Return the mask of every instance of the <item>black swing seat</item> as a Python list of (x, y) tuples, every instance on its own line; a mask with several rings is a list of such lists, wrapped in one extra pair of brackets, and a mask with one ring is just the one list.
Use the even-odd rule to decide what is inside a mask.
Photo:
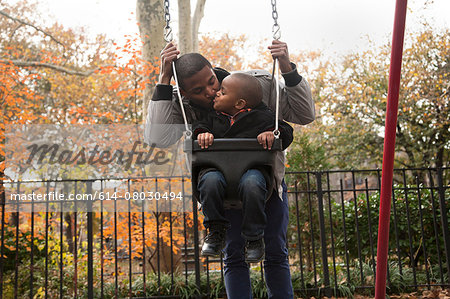
[(193, 144), (185, 144), (185, 150), (192, 146), (192, 176), (193, 196), (198, 199), (199, 195), (197, 187), (200, 172), (205, 169), (212, 168), (216, 169), (222, 172), (227, 183), (226, 193), (224, 203), (224, 209), (240, 209), (242, 206), (238, 193), (238, 187), (240, 179), (245, 172), (249, 169), (260, 169), (265, 176), (268, 193), (266, 200), (270, 197), (274, 188), (273, 170), (277, 151), (282, 151), (281, 139), (275, 139), (274, 143), (271, 150), (265, 150), (258, 142), (256, 138), (233, 138), (231, 139), (215, 139), (212, 145), (206, 149), (201, 149), (196, 139), (195, 141), (188, 140), (185, 142)]

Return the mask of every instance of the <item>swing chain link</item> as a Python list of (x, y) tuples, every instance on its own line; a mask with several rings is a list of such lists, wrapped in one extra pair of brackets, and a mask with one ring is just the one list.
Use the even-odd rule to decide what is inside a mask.
[(173, 35), (172, 30), (170, 26), (170, 20), (171, 20), (169, 8), (169, 0), (164, 0), (164, 14), (166, 25), (164, 29), (164, 37), (165, 41), (169, 43), (170, 42), (173, 40)]
[(273, 36), (273, 37), (275, 40), (279, 40), (281, 36), (280, 26), (279, 25), (277, 20), (278, 18), (278, 13), (276, 7), (276, 0), (271, 0), (272, 8), (272, 17), (274, 21), (274, 24), (272, 28)]
[(280, 138), (280, 134), (281, 134), (279, 130), (277, 129), (273, 131), (273, 132), (275, 139), (279, 139)]

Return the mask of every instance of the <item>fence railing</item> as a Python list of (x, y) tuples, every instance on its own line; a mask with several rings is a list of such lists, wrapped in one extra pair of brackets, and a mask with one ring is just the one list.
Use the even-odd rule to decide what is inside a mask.
[[(291, 206), (291, 219), (297, 230), (290, 232), (289, 239), (290, 254), (293, 258), (293, 272), (300, 272), (301, 283), (296, 287), (300, 291), (316, 291), (321, 290), (330, 296), (334, 291), (346, 292), (356, 289), (373, 289), (375, 280), (379, 198), (381, 170), (364, 170), (342, 171), (335, 171), (292, 173), (287, 176)], [(448, 169), (395, 169), (392, 195), (389, 248), (388, 286), (391, 292), (435, 286), (449, 286), (449, 275), (450, 251), (448, 218), (449, 214), (448, 201), (449, 197)]]
[[(156, 298), (189, 298), (203, 295), (218, 296), (224, 293), (222, 258), (207, 259), (199, 257), (199, 245), (204, 234), (201, 224), (201, 214), (189, 195), (189, 182), (182, 178), (156, 178), (29, 182), (4, 182), (3, 186), (9, 192), (3, 193), (1, 204), (0, 285), (0, 298), (121, 298), (125, 297)], [(381, 169), (369, 170), (331, 171), (288, 173), (285, 178), (288, 188), (290, 215), (288, 234), (289, 258), (294, 289), (299, 294), (345, 295), (356, 292), (373, 292), (375, 279), (378, 211)], [(393, 293), (412, 289), (450, 286), (449, 201), (449, 168), (428, 169), (396, 169), (394, 174), (389, 245), (388, 292)], [(252, 267), (252, 280), (255, 294), (264, 298), (264, 268), (262, 264)], [(26, 209), (19, 208), (18, 198), (11, 200), (16, 194), (39, 194), (46, 193), (48, 198), (34, 199), (25, 205)], [(66, 205), (52, 199), (59, 194), (66, 196), (70, 194), (89, 197)], [(172, 191), (175, 186), (182, 191), (181, 195)]]

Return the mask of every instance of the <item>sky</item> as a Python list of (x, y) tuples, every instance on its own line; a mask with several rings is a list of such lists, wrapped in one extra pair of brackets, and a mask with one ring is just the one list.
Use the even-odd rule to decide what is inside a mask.
[[(395, 0), (277, 0), (278, 22), (281, 28), (281, 40), (287, 42), (291, 53), (295, 51), (319, 50), (330, 54), (334, 53), (338, 54), (363, 50), (369, 46), (369, 40), (378, 45), (390, 42), (394, 18)], [(67, 27), (84, 27), (93, 34), (104, 33), (120, 42), (124, 35), (137, 33), (135, 8), (136, 0), (39, 0), (43, 15), (49, 15)], [(272, 8), (270, 0), (206, 0), (205, 15), (201, 22), (200, 33), (209, 33), (216, 34), (229, 33), (235, 35), (246, 34), (255, 44), (264, 39), (272, 40)], [(437, 27), (450, 27), (450, 0), (409, 0), (406, 27), (410, 30), (417, 28), (423, 19)], [(170, 9), (172, 22), (171, 26), (177, 33), (177, 1), (170, 0)], [(424, 3), (431, 3), (425, 10)], [(196, 1), (192, 0), (190, 4), (194, 7)]]

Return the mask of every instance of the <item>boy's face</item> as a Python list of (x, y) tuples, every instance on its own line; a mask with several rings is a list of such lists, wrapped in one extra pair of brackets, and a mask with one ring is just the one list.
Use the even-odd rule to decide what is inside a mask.
[(213, 99), (215, 98), (216, 94), (220, 87), (220, 84), (213, 70), (209, 66), (205, 66), (204, 68), (192, 76), (183, 80), (185, 88), (180, 91), (187, 98), (188, 98), (196, 104), (207, 108), (211, 107)]
[(239, 87), (239, 83), (236, 78), (231, 75), (223, 79), (221, 87), (216, 96), (213, 102), (213, 107), (216, 111), (223, 112), (233, 115), (243, 108), (238, 107), (239, 97), (237, 93)]

